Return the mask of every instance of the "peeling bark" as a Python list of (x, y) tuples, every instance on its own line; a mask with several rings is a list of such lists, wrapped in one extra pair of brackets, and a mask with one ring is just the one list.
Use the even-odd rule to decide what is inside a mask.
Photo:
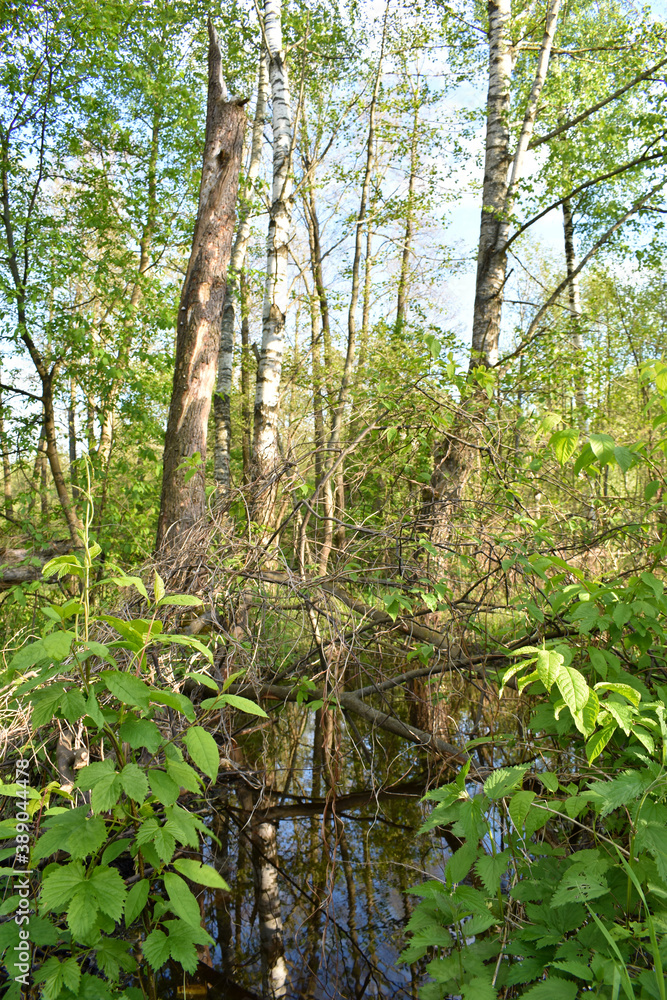
[(205, 144), (198, 210), (191, 255), (179, 305), (174, 377), (163, 459), (163, 478), (156, 547), (174, 549), (183, 542), (187, 533), (206, 515), (205, 470), (207, 429), (220, 345), (220, 326), (235, 217), (235, 207), (246, 117), (240, 101), (229, 100), (222, 76), (221, 54), (216, 32), (209, 21), (208, 102)]
[(251, 207), (249, 201), (261, 164), (263, 129), (268, 98), (269, 77), (266, 54), (262, 51), (259, 62), (256, 108), (253, 127), (250, 158), (239, 221), (231, 257), (222, 321), (216, 392), (214, 398), (215, 432), (214, 476), (218, 494), (222, 497), (227, 495), (231, 486), (230, 455), (232, 430), (231, 423), (231, 398), (235, 325), (239, 302), (239, 289), (237, 284), (245, 262), (251, 222)]

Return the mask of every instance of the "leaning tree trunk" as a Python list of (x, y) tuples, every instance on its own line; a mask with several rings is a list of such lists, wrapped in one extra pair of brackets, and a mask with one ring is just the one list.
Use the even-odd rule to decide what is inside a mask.
[(268, 230), (266, 277), (262, 322), (262, 341), (257, 376), (254, 417), (252, 478), (253, 482), (252, 515), (254, 520), (265, 526), (272, 524), (281, 462), (278, 440), (278, 415), (288, 293), (288, 245), (292, 222), (293, 188), (291, 173), (293, 127), (286, 57), (283, 49), (280, 0), (264, 0), (264, 35), (268, 53), (272, 103), (273, 159), (272, 200)]
[(230, 466), (231, 428), (231, 395), (235, 323), (238, 307), (240, 274), (244, 266), (251, 225), (251, 199), (254, 186), (261, 164), (264, 122), (268, 98), (269, 77), (266, 55), (263, 50), (260, 55), (256, 107), (253, 128), (250, 157), (240, 215), (230, 263), (230, 272), (223, 312), (216, 392), (214, 398), (215, 430), (214, 474), (218, 495), (223, 498), (229, 493), (231, 482)]
[(222, 74), (222, 59), (216, 31), (209, 20), (208, 101), (205, 143), (198, 212), (191, 254), (179, 306), (174, 380), (164, 448), (162, 489), (156, 547), (174, 549), (206, 512), (205, 471), (207, 429), (220, 343), (220, 326), (235, 217), (235, 207), (246, 117), (240, 100), (229, 100)]

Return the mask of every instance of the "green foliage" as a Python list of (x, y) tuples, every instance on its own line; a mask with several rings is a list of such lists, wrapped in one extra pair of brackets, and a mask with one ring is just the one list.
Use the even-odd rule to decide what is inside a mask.
[[(463, 841), (446, 865), (444, 878), (412, 889), (422, 897), (407, 926), (411, 938), (402, 958), (412, 963), (438, 950), (427, 968), (433, 981), (422, 990), (425, 999), (453, 995), (499, 996), (508, 990), (518, 997), (574, 997), (584, 990), (616, 1000), (620, 988), (628, 998), (665, 1000), (664, 967), (667, 917), (667, 690), (659, 684), (649, 688), (631, 667), (633, 655), (642, 663), (648, 649), (663, 660), (667, 609), (662, 582), (649, 570), (605, 585), (579, 574), (576, 584), (545, 575), (545, 592), (552, 607), (570, 627), (571, 637), (516, 649), (520, 661), (502, 672), (501, 693), (511, 683), (537, 703), (530, 726), (536, 739), (549, 733), (550, 749), (544, 743), (543, 762), (537, 769), (524, 764), (493, 770), (482, 785), (470, 782), (468, 763), (455, 781), (426, 795), (435, 805), (421, 832), (447, 827)], [(556, 567), (563, 560), (546, 558), (540, 565)]]
[[(216, 869), (199, 861), (175, 856), (181, 848), (201, 849), (201, 836), (213, 836), (204, 823), (177, 803), (183, 789), (196, 794), (205, 780), (216, 779), (220, 759), (217, 744), (205, 727), (207, 709), (197, 712), (187, 696), (155, 688), (145, 652), (158, 640), (181, 640), (192, 657), (211, 656), (200, 640), (162, 633), (156, 611), (170, 603), (185, 606), (195, 602), (168, 594), (156, 573), (153, 602), (140, 578), (115, 577), (118, 587), (133, 586), (148, 605), (149, 618), (122, 619), (89, 611), (99, 547), (89, 544), (86, 523), (82, 555), (56, 558), (44, 568), (45, 575), (74, 571), (81, 581), (81, 598), (53, 608), (43, 635), (15, 652), (2, 679), (14, 687), (10, 708), (29, 703), (34, 732), (58, 718), (83, 727), (91, 755), (101, 757), (79, 770), (75, 786), (87, 804), (76, 806), (50, 804), (53, 791), (68, 800), (73, 797), (53, 783), (28, 801), (31, 816), (41, 815), (40, 834), (31, 850), (32, 865), (58, 854), (60, 860), (44, 867), (38, 903), (40, 912), (28, 925), (31, 942), (56, 952), (42, 962), (38, 977), (44, 997), (55, 1000), (79, 996), (121, 997), (120, 975), (145, 961), (155, 971), (171, 959), (192, 973), (198, 963), (196, 946), (215, 943), (201, 925), (201, 913), (196, 894), (204, 888), (229, 888)], [(102, 642), (90, 638), (96, 621), (111, 627), (121, 638)], [(127, 883), (115, 863), (122, 854), (138, 875)], [(82, 971), (82, 964), (93, 958), (107, 984)], [(14, 936), (0, 939), (9, 974)], [(238, 699), (243, 710), (263, 711), (247, 699)], [(9, 819), (4, 835), (11, 836), (17, 823)], [(122, 666), (117, 664), (112, 652), (123, 650)], [(195, 767), (185, 761), (180, 746), (186, 749)], [(167, 721), (163, 705), (173, 713)], [(3, 923), (3, 931), (17, 926)], [(71, 956), (63, 961), (62, 948)]]

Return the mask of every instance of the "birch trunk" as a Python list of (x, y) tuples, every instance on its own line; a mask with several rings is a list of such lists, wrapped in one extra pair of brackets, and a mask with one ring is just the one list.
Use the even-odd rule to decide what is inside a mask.
[[(542, 91), (547, 75), (561, 0), (550, 0), (534, 76), (515, 150), (511, 154), (509, 124), (514, 53), (510, 35), (511, 0), (489, 0), (489, 81), (488, 85), (484, 173), (471, 348), (469, 367), (471, 373), (478, 367), (492, 368), (497, 364), (505, 284), (507, 277), (507, 245), (515, 197), (525, 169), (526, 156), (533, 133)], [(444, 550), (448, 543), (450, 513), (459, 502), (477, 452), (465, 442), (471, 431), (471, 421), (482, 424), (488, 404), (487, 394), (476, 391), (472, 382), (473, 391), (453, 429), (437, 446), (434, 457), (434, 471), (429, 486), (424, 492), (423, 520), (428, 524), (433, 542)]]
[(293, 186), (291, 176), (293, 129), (287, 66), (283, 49), (280, 0), (264, 0), (264, 32), (268, 55), (272, 102), (273, 156), (272, 199), (267, 241), (266, 281), (262, 320), (262, 342), (258, 367), (254, 413), (253, 456), (252, 478), (254, 483), (251, 514), (254, 520), (263, 525), (270, 525), (273, 519), (281, 459), (278, 442), (278, 414), (288, 292), (288, 246), (292, 220)]
[[(574, 242), (574, 231), (571, 202), (569, 198), (564, 200), (562, 205), (565, 255), (568, 281), (568, 299), (570, 318), (570, 339), (572, 348), (575, 353), (581, 352), (583, 348), (582, 323), (582, 312), (579, 277)], [(582, 427), (587, 430), (587, 421), (585, 412), (586, 402), (582, 376), (575, 360), (575, 397), (577, 412)]]
[(69, 455), (69, 468), (72, 497), (75, 502), (78, 499), (80, 491), (79, 492), (76, 463), (77, 459), (76, 438), (76, 384), (73, 377), (70, 377), (70, 401), (68, 409), (68, 433)]
[(237, 192), (246, 115), (239, 101), (229, 100), (222, 75), (221, 53), (216, 32), (209, 20), (208, 101), (205, 143), (198, 210), (191, 255), (179, 305), (174, 377), (163, 459), (163, 478), (156, 547), (173, 549), (183, 543), (188, 532), (206, 514), (205, 471), (207, 430), (220, 343), (220, 326), (235, 217), (234, 210)]
[(232, 430), (231, 423), (231, 396), (235, 326), (239, 303), (239, 290), (237, 282), (245, 262), (251, 222), (251, 206), (249, 201), (261, 164), (264, 123), (268, 98), (269, 76), (266, 54), (262, 51), (259, 62), (257, 97), (249, 163), (239, 220), (230, 263), (230, 268), (222, 320), (216, 391), (214, 398), (215, 432), (214, 477), (219, 497), (227, 496), (231, 486), (230, 455)]
[(247, 484), (250, 480), (252, 436), (252, 414), (251, 391), (252, 356), (249, 340), (248, 292), (245, 272), (242, 271), (240, 277), (240, 296), (242, 320), (241, 325), (241, 341), (242, 351), (241, 355), (242, 439), (243, 483)]

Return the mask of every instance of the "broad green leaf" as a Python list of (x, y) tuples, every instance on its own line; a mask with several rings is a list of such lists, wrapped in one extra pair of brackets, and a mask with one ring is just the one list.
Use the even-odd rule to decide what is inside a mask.
[(124, 882), (118, 870), (113, 867), (104, 867), (98, 866), (93, 870), (90, 880), (96, 894), (99, 908), (115, 921), (119, 921), (122, 915), (127, 892)]
[(500, 885), (501, 878), (506, 872), (508, 863), (511, 857), (510, 852), (506, 850), (499, 854), (495, 855), (484, 855), (478, 858), (475, 864), (475, 869), (484, 886), (491, 895), (495, 895)]
[(229, 891), (230, 887), (218, 871), (211, 866), (189, 859), (176, 859), (172, 865), (175, 869), (191, 881), (210, 888), (217, 888)]
[(461, 847), (456, 850), (447, 863), (446, 868), (446, 875), (449, 883), (455, 884), (463, 880), (468, 874), (477, 855), (477, 845), (466, 841)]
[(193, 636), (180, 635), (174, 634), (165, 634), (167, 635), (155, 636), (155, 640), (168, 645), (180, 645), (194, 649), (202, 653), (211, 664), (213, 664), (213, 655), (211, 650), (198, 639)]
[(148, 899), (150, 888), (150, 883), (148, 879), (140, 879), (130, 890), (127, 896), (124, 909), (125, 924), (128, 928), (140, 914), (144, 908)]
[(148, 963), (154, 970), (158, 970), (169, 960), (170, 954), (169, 940), (162, 930), (155, 929), (145, 939), (142, 946), (142, 953)]
[(549, 792), (554, 793), (558, 790), (559, 782), (557, 775), (550, 772), (540, 772), (536, 775), (545, 786)]
[(209, 934), (200, 926), (196, 927), (183, 920), (166, 920), (165, 925), (169, 931), (169, 944), (171, 957), (181, 965), (187, 972), (194, 973), (198, 963), (198, 957), (195, 944), (206, 944), (211, 945), (215, 943)]
[(660, 481), (656, 480), (651, 480), (644, 489), (644, 497), (645, 501), (649, 501), (657, 494), (660, 489), (661, 485)]
[(41, 896), (41, 905), (45, 911), (53, 910), (60, 912), (65, 909), (77, 888), (86, 879), (82, 863), (77, 861), (61, 867), (45, 875), (42, 883)]
[(613, 682), (600, 682), (595, 685), (595, 690), (599, 692), (610, 691), (620, 694), (632, 703), (636, 707), (638, 707), (641, 699), (641, 694), (634, 688), (627, 684)]
[(198, 792), (202, 785), (202, 780), (195, 770), (188, 764), (184, 761), (173, 759), (167, 759), (166, 764), (167, 774), (180, 786), (191, 792)]
[(67, 911), (67, 922), (75, 940), (88, 943), (91, 933), (96, 926), (99, 907), (95, 891), (90, 881), (85, 881), (76, 889)]
[(202, 708), (209, 709), (219, 708), (225, 705), (229, 705), (248, 714), (256, 715), (261, 717), (268, 718), (267, 713), (257, 704), (243, 697), (231, 694), (224, 693), (215, 698), (202, 701)]
[(110, 810), (118, 801), (120, 797), (122, 789), (121, 783), (119, 777), (116, 773), (112, 772), (106, 775), (96, 782), (91, 794), (91, 807), (94, 812), (104, 812)]
[(486, 781), (484, 785), (484, 793), (491, 799), (496, 800), (505, 796), (520, 784), (524, 776), (528, 770), (528, 766), (514, 766), (509, 768), (499, 769), (493, 772)]
[(101, 676), (110, 692), (123, 703), (144, 709), (148, 709), (150, 701), (150, 689), (147, 684), (135, 675), (120, 671), (102, 671)]
[(157, 600), (157, 606), (174, 606), (195, 607), (203, 605), (203, 601), (193, 595), (167, 595)]
[(162, 770), (151, 768), (148, 773), (150, 785), (153, 794), (163, 805), (168, 806), (176, 802), (180, 791), (179, 787), (173, 779)]
[(542, 649), (538, 653), (536, 666), (539, 678), (544, 685), (547, 691), (550, 691), (557, 679), (564, 662), (563, 655), (553, 650)]
[(109, 580), (121, 588), (133, 586), (145, 600), (148, 600), (148, 595), (143, 581), (137, 576), (122, 575), (122, 576), (111, 577)]
[(215, 739), (202, 727), (194, 726), (185, 733), (185, 743), (192, 759), (199, 769), (205, 773), (211, 780), (215, 780), (220, 766), (219, 750)]
[(136, 763), (130, 762), (124, 766), (119, 775), (120, 784), (127, 795), (136, 802), (143, 803), (148, 794), (148, 781), (145, 773)]
[(555, 976), (551, 976), (546, 980), (540, 982), (522, 994), (522, 1000), (574, 1000), (578, 992), (578, 984), (570, 980), (566, 980)]
[(168, 872), (163, 875), (163, 881), (169, 897), (170, 907), (175, 914), (189, 924), (198, 928), (201, 924), (202, 916), (199, 904), (196, 898), (188, 887), (186, 882), (178, 875)]
[(150, 692), (151, 700), (158, 704), (164, 705), (182, 713), (190, 722), (194, 721), (196, 717), (194, 707), (190, 699), (185, 695), (178, 693), (165, 691), (151, 687)]
[(163, 738), (156, 724), (152, 720), (139, 718), (130, 718), (120, 726), (119, 733), (121, 739), (129, 744), (131, 748), (135, 750), (144, 747), (152, 754), (156, 753), (162, 743)]
[(614, 722), (607, 725), (601, 730), (594, 734), (589, 740), (586, 745), (586, 753), (589, 764), (599, 756), (613, 735), (617, 727), (615, 720)]
[(535, 791), (524, 790), (520, 790), (510, 799), (509, 810), (510, 816), (517, 830), (520, 835), (522, 830), (531, 805), (536, 796)]
[(589, 700), (590, 690), (584, 676), (576, 669), (563, 664), (557, 676), (556, 683), (561, 694), (573, 716), (582, 710)]
[(600, 706), (598, 696), (594, 690), (590, 690), (588, 700), (581, 712), (574, 715), (574, 721), (580, 731), (587, 738), (594, 732), (596, 723), (600, 710)]
[(616, 462), (623, 472), (626, 473), (632, 466), (634, 462), (634, 456), (626, 446), (616, 446), (614, 449), (614, 457)]
[(497, 993), (491, 982), (490, 974), (488, 979), (478, 976), (474, 977), (468, 983), (461, 985), (461, 994), (464, 1000), (495, 1000)]
[(601, 465), (608, 464), (614, 457), (615, 442), (611, 436), (606, 434), (591, 434), (589, 442), (591, 449)]
[(549, 445), (553, 450), (556, 457), (560, 465), (564, 466), (576, 450), (579, 438), (579, 432), (573, 428), (570, 428), (556, 432), (552, 435), (549, 441)]

